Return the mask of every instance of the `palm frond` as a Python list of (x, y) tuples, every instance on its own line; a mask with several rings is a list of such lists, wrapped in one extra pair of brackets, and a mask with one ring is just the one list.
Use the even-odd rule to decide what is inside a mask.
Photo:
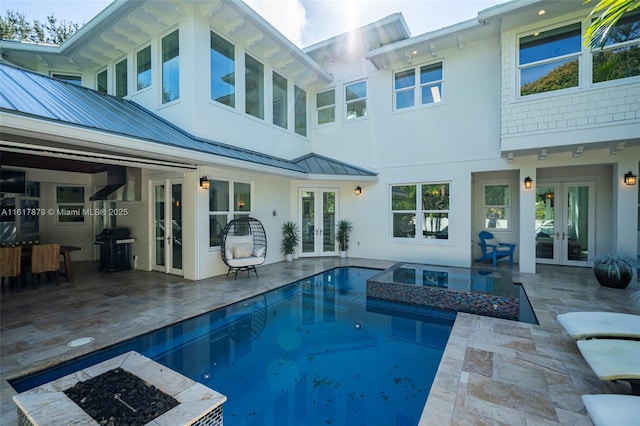
[[(585, 45), (595, 49), (604, 45), (611, 30), (623, 15), (634, 10), (640, 6), (640, 0), (601, 0), (594, 8), (589, 15), (587, 19), (591, 20), (590, 24), (586, 31), (584, 42)], [(585, 3), (588, 3), (592, 0), (586, 0)]]

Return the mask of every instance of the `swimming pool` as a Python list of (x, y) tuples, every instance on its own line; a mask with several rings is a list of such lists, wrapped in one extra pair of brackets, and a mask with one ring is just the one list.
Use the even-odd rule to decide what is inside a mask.
[(13, 388), (21, 392), (127, 351), (134, 350), (228, 396), (224, 409), (225, 425), (277, 424), (340, 425), (380, 424), (391, 425), (414, 425), (418, 422), (455, 318), (455, 313), (413, 306), (399, 309), (396, 305), (366, 298), (366, 280), (380, 271), (360, 268), (337, 268), (281, 288), (148, 334), (33, 376), (12, 381)]

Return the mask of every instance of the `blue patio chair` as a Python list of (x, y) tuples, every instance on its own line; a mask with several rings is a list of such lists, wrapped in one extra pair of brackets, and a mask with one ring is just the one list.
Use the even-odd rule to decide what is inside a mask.
[(498, 259), (508, 256), (510, 265), (513, 265), (513, 256), (516, 244), (508, 243), (499, 243), (495, 238), (492, 233), (485, 231), (479, 232), (479, 244), (482, 250), (482, 256), (475, 261), (492, 260), (493, 267), (496, 267)]

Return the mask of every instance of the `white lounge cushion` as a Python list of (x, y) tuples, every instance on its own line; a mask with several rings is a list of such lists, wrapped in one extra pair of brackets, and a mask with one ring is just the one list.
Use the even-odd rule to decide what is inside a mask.
[(251, 257), (236, 259), (226, 259), (229, 266), (237, 268), (242, 267), (259, 265), (263, 263), (265, 259), (264, 257)]
[(266, 247), (263, 247), (257, 246), (253, 248), (253, 251), (252, 256), (257, 257), (264, 257), (266, 249)]
[[(488, 247), (488, 251), (492, 250), (490, 249), (494, 249), (497, 251), (504, 251), (509, 252), (512, 248), (508, 246), (500, 246), (498, 241), (494, 238), (495, 239), (486, 239), (485, 242), (486, 243)], [(493, 246), (495, 247), (490, 247)]]
[(606, 312), (597, 311), (593, 312), (571, 312), (558, 315), (557, 318), (560, 323), (573, 339), (581, 339), (593, 337), (616, 337), (635, 338), (640, 339), (640, 315), (611, 312)]
[(583, 357), (600, 380), (640, 379), (640, 341), (636, 340), (608, 339), (591, 339), (587, 340), (578, 340), (576, 343)]
[(611, 394), (602, 394), (598, 395), (583, 395), (582, 399), (590, 417), (595, 426), (631, 426), (638, 425), (640, 420), (640, 396)]
[(234, 243), (233, 248), (233, 259), (240, 259), (252, 257), (253, 249), (252, 243)]
[(249, 243), (253, 245), (253, 239), (252, 235), (244, 235), (240, 236), (227, 236), (225, 242), (225, 256), (228, 260), (234, 258), (234, 252), (233, 248), (236, 243), (241, 244)]

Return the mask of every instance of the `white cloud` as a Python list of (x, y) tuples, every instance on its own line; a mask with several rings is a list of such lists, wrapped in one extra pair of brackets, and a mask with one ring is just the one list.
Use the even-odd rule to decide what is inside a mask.
[(306, 23), (306, 11), (300, 0), (244, 0), (247, 4), (278, 30), (287, 38), (299, 47), (302, 46), (302, 38)]

